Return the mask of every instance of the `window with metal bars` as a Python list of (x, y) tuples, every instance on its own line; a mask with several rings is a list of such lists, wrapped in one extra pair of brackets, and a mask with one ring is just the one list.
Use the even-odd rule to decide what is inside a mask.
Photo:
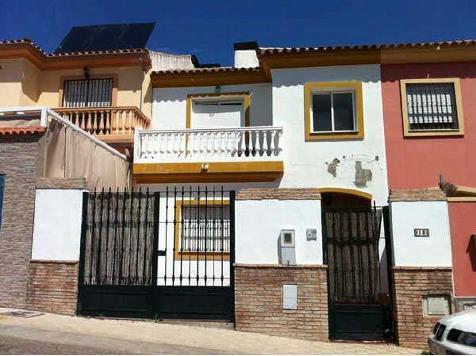
[(63, 99), (63, 107), (107, 107), (112, 105), (113, 78), (104, 78), (102, 79), (91, 79), (67, 80), (64, 82)]
[(229, 209), (228, 205), (206, 205), (200, 206), (196, 205), (188, 206), (182, 206), (182, 215), (179, 222), (181, 231), (180, 246), (178, 246), (178, 252), (191, 253), (230, 253), (230, 222)]
[(455, 130), (459, 129), (458, 116), (454, 83), (406, 83), (406, 94), (408, 121), (409, 131), (440, 130)]

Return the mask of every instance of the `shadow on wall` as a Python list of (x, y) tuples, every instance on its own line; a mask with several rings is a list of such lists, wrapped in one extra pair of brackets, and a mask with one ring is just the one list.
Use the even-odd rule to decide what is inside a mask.
[(476, 272), (476, 235), (471, 235), (469, 239), (468, 247), (467, 248), (467, 252), (469, 256), (471, 263), (473, 273), (474, 272)]
[(414, 64), (389, 64), (382, 66), (382, 83), (389, 82), (398, 82), (402, 79), (429, 78), (451, 78), (472, 79), (476, 78), (476, 63), (464, 63), (464, 65), (454, 65), (454, 63)]
[(379, 65), (370, 64), (368, 65), (355, 65), (332, 67), (318, 67), (298, 68), (280, 69), (276, 71), (276, 74), (273, 74), (273, 87), (291, 87), (301, 85), (307, 82), (315, 81), (326, 82), (357, 80), (367, 83), (378, 83), (380, 80), (380, 72)]

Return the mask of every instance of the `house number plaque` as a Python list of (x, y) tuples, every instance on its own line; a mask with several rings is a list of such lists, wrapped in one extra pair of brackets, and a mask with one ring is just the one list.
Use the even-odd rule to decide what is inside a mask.
[(414, 237), (429, 237), (430, 235), (429, 228), (415, 228), (414, 231)]

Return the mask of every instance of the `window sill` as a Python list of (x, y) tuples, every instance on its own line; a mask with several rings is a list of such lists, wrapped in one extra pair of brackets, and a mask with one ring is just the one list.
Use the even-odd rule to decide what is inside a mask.
[(330, 132), (315, 132), (307, 133), (305, 139), (306, 142), (319, 141), (328, 141), (351, 140), (361, 140), (364, 138), (364, 134), (363, 129), (359, 131), (352, 131)]
[(459, 130), (433, 130), (405, 131), (404, 133), (404, 137), (442, 137), (455, 136), (462, 137), (464, 136), (464, 132), (465, 131), (457, 129)]

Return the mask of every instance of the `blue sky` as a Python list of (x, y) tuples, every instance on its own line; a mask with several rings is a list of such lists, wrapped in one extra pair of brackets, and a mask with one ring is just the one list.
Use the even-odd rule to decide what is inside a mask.
[(344, 44), (371, 44), (476, 38), (476, 0), (391, 0), (261, 0), (220, 1), (216, 0), (136, 0), (132, 1), (118, 0), (0, 0), (0, 39), (30, 38), (47, 51), (53, 51), (70, 28), (78, 25), (156, 21), (157, 25), (149, 43), (149, 48), (176, 53), (195, 53), (202, 63), (217, 62), (227, 66), (232, 63), (232, 46), (234, 42), (257, 40), (262, 46), (310, 46)]

